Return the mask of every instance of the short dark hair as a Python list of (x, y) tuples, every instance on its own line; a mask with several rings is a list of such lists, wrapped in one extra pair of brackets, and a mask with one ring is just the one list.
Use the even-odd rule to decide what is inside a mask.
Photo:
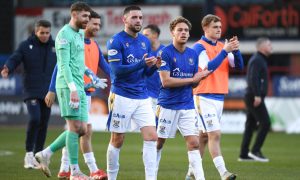
[(70, 11), (72, 12), (75, 11), (86, 11), (90, 12), (92, 11), (90, 7), (87, 3), (79, 1), (76, 2), (71, 5)]
[(202, 27), (203, 28), (207, 26), (212, 22), (221, 22), (221, 18), (215, 15), (211, 14), (206, 14), (208, 15), (204, 16), (201, 23)]
[(38, 20), (35, 24), (35, 29), (39, 27), (43, 27), (50, 28), (51, 27), (51, 23), (49, 21), (45, 20)]
[(101, 16), (96, 12), (92, 10), (90, 12), (90, 18), (94, 18), (101, 19)]
[(192, 26), (190, 22), (190, 21), (185, 18), (181, 16), (178, 17), (171, 22), (169, 26), (170, 31), (173, 31), (177, 24), (181, 23), (185, 23), (188, 27), (190, 31), (192, 27)]
[(135, 10), (140, 10), (142, 9), (138, 6), (134, 5), (130, 6), (129, 6), (125, 8), (123, 12), (123, 16), (129, 13), (130, 11)]
[(149, 29), (153, 32), (158, 34), (159, 37), (160, 33), (160, 30), (158, 26), (154, 24), (150, 24), (145, 27), (143, 28), (145, 29)]

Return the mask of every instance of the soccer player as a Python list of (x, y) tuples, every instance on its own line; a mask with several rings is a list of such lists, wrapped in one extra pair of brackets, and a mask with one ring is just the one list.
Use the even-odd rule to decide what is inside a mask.
[(157, 171), (159, 164), (163, 146), (167, 138), (174, 138), (176, 134), (176, 130), (178, 129), (184, 137), (187, 145), (189, 163), (192, 165), (193, 171), (197, 180), (204, 179), (204, 174), (202, 166), (202, 160), (199, 152), (198, 127), (198, 123), (197, 114), (194, 105), (192, 87), (198, 84), (201, 79), (207, 76), (210, 72), (206, 70), (198, 73), (198, 59), (195, 51), (185, 46), (189, 37), (189, 32), (191, 28), (190, 22), (186, 19), (182, 17), (178, 17), (170, 23), (170, 29), (173, 40), (172, 44), (168, 45), (163, 49), (161, 54), (162, 64), (159, 71), (161, 80), (163, 86), (160, 90), (158, 101), (158, 122), (157, 131), (158, 135), (157, 148)]
[[(88, 76), (84, 76), (85, 86), (86, 90), (85, 91), (87, 99), (88, 107), (88, 111), (90, 110), (91, 102), (91, 96), (95, 89), (93, 86), (104, 88), (106, 87), (105, 81), (103, 83), (93, 74), (96, 74), (99, 66), (109, 77), (110, 70), (108, 64), (105, 59), (97, 43), (93, 38), (96, 37), (100, 29), (101, 23), (100, 15), (95, 12), (96, 11), (91, 11), (90, 20), (87, 25), (85, 29), (85, 37), (84, 41), (85, 45), (85, 64), (88, 69), (84, 73)], [(90, 177), (94, 179), (106, 179), (107, 177), (106, 173), (102, 170), (97, 168), (96, 162), (92, 148), (91, 140), (92, 134), (92, 126), (90, 118), (88, 118), (87, 125), (87, 132), (85, 135), (80, 137), (80, 144), (84, 159), (90, 171)], [(58, 179), (66, 179), (70, 177), (68, 153), (67, 148), (63, 148), (62, 153), (61, 163), (60, 170), (58, 174)], [(48, 106), (52, 105), (55, 99), (55, 83), (57, 68), (55, 68), (51, 83), (50, 85), (49, 92), (46, 97), (45, 100)], [(98, 82), (99, 80), (98, 84), (95, 84), (97, 80)], [(95, 81), (91, 81), (92, 78)]]
[(140, 7), (136, 6), (130, 6), (125, 8), (123, 14), (124, 30), (116, 34), (107, 42), (108, 56), (111, 72), (111, 82), (112, 80), (111, 92), (109, 98), (109, 118), (107, 124), (108, 131), (111, 131), (111, 136), (107, 151), (107, 169), (108, 179), (113, 180), (117, 179), (117, 175), (119, 170), (119, 154), (125, 137), (125, 133), (132, 130), (131, 123), (135, 123), (140, 130), (144, 141), (143, 150), (143, 160), (145, 168), (145, 175), (147, 180), (152, 180), (156, 179), (155, 167), (156, 165), (156, 151), (156, 144), (157, 136), (155, 126), (155, 118), (152, 109), (145, 82), (146, 76), (150, 76), (160, 66), (160, 62), (154, 56), (148, 57), (151, 52), (151, 46), (147, 37), (139, 33), (142, 27), (143, 15)]
[(72, 4), (70, 9), (71, 13), (71, 21), (63, 27), (58, 33), (55, 41), (55, 45), (57, 56), (57, 65), (58, 69), (56, 83), (56, 89), (62, 117), (64, 117), (67, 123), (67, 130), (62, 133), (58, 138), (45, 149), (39, 152), (35, 156), (41, 165), (41, 169), (47, 177), (52, 176), (49, 167), (50, 159), (53, 153), (66, 146), (68, 151), (71, 167), (71, 174), (70, 179), (89, 179), (89, 177), (83, 174), (80, 170), (78, 163), (78, 144), (79, 136), (83, 136), (86, 132), (86, 122), (88, 117), (86, 96), (84, 90), (84, 82), (83, 78), (85, 69), (84, 60), (84, 33), (82, 29), (85, 29), (89, 19), (91, 8), (85, 3), (81, 2), (77, 2)]
[[(210, 154), (222, 180), (236, 179), (236, 175), (227, 171), (220, 147), (221, 131), (220, 122), (223, 109), (224, 97), (228, 92), (229, 67), (233, 67), (237, 69), (243, 69), (243, 59), (239, 50), (239, 42), (237, 37), (235, 36), (228, 41), (226, 40), (224, 44), (219, 41), (221, 34), (221, 19), (217, 16), (209, 14), (202, 19), (202, 27), (205, 35), (195, 44), (193, 48), (197, 53), (199, 61), (199, 71), (206, 69), (210, 70), (213, 72), (199, 84), (194, 90), (195, 105), (198, 109), (200, 115), (201, 123), (202, 124), (199, 137), (200, 147), (200, 151), (202, 158), (207, 142)], [(189, 179), (192, 173), (191, 164), (186, 179)]]
[(34, 154), (42, 150), (45, 142), (49, 118), (50, 117), (51, 109), (47, 106), (43, 100), (47, 93), (47, 90), (50, 83), (52, 73), (56, 62), (56, 55), (54, 49), (54, 42), (50, 36), (51, 28), (51, 22), (44, 20), (39, 20), (35, 25), (35, 32), (26, 40), (21, 43), (18, 48), (6, 62), (1, 72), (2, 78), (7, 78), (9, 73), (13, 72), (22, 61), (24, 65), (24, 101), (26, 104), (29, 115), (29, 120), (26, 133), (26, 154), (24, 160), (24, 168), (35, 168), (35, 169), (39, 168), (39, 163), (34, 159)]
[[(151, 46), (151, 56), (158, 56), (161, 49), (165, 46), (161, 44), (159, 40), (160, 30), (158, 26), (154, 24), (150, 24), (143, 28), (143, 29), (142, 33), (150, 40)], [(146, 82), (148, 93), (152, 103), (152, 108), (155, 113), (156, 111), (157, 101), (161, 84), (158, 71), (156, 71), (151, 76), (146, 79)]]

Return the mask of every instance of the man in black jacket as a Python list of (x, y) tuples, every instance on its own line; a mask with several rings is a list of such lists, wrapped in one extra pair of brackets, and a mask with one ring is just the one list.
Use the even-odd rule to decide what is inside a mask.
[[(268, 91), (268, 85), (267, 62), (267, 57), (272, 53), (272, 49), (271, 42), (268, 38), (258, 38), (256, 45), (257, 51), (250, 59), (248, 63), (247, 74), (247, 82), (248, 86), (246, 90), (245, 102), (247, 109), (247, 118), (245, 126), (245, 129), (241, 146), (241, 150), (240, 154), (239, 161), (245, 161), (254, 160), (262, 162), (267, 162), (270, 160), (264, 156), (261, 151), (261, 148), (264, 142), (268, 132), (270, 128), (270, 118), (266, 107), (264, 101), (264, 99)], [(256, 128), (257, 130), (257, 135), (253, 147), (249, 153), (249, 147), (253, 133)]]
[(24, 167), (29, 169), (34, 168), (40, 168), (34, 157), (34, 153), (41, 151), (43, 148), (46, 137), (47, 130), (51, 109), (47, 107), (44, 101), (44, 97), (46, 96), (54, 67), (56, 63), (56, 55), (54, 46), (54, 42), (50, 36), (51, 24), (49, 21), (43, 20), (39, 20), (35, 25), (35, 32), (26, 40), (21, 43), (18, 48), (9, 58), (6, 62), (1, 72), (2, 78), (7, 78), (10, 73), (14, 71), (19, 64), (23, 62), (24, 68), (24, 102), (26, 103), (29, 115), (29, 120), (26, 135), (26, 154), (24, 160)]

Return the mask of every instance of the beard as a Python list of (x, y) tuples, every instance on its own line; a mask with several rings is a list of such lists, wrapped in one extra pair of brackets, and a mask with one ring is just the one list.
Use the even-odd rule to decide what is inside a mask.
[(131, 26), (130, 25), (129, 30), (130, 30), (135, 33), (137, 33), (141, 31), (141, 26), (133, 26), (135, 25)]
[(87, 25), (87, 23), (85, 23), (82, 21), (78, 21), (77, 20), (76, 25), (79, 29), (85, 29)]

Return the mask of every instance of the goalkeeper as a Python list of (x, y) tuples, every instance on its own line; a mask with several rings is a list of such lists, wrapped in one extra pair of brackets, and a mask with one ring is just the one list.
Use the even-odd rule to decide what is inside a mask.
[[(100, 79), (94, 74), (97, 74), (98, 67), (102, 69), (108, 77), (110, 71), (109, 66), (104, 57), (97, 43), (92, 39), (98, 34), (96, 34), (99, 30), (101, 25), (100, 16), (95, 12), (91, 11), (90, 20), (85, 30), (85, 37), (84, 41), (85, 47), (85, 64), (86, 66), (84, 79), (85, 85), (85, 91), (87, 99), (88, 111), (89, 111), (91, 104), (91, 95), (95, 90), (95, 88), (100, 88), (104, 89), (107, 85), (106, 83), (107, 79)], [(107, 177), (106, 173), (102, 170), (97, 167), (95, 158), (93, 152), (91, 143), (92, 131), (92, 125), (89, 117), (87, 123), (87, 133), (83, 136), (80, 137), (80, 146), (86, 163), (90, 171), (90, 176), (94, 179), (106, 179)], [(61, 162), (60, 170), (58, 174), (58, 178), (63, 179), (63, 178), (67, 179), (70, 175), (69, 166), (68, 151), (63, 147)], [(57, 69), (57, 67), (55, 67), (52, 78), (48, 93), (45, 98), (45, 101), (48, 107), (51, 107), (55, 100), (55, 84)]]

